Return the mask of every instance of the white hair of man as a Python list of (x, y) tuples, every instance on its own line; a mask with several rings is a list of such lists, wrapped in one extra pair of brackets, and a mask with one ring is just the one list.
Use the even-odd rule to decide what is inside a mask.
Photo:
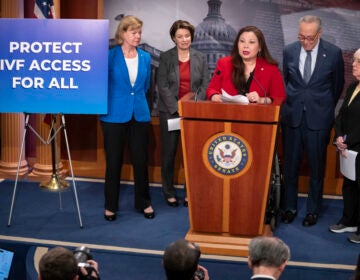
[(274, 237), (256, 237), (251, 240), (249, 246), (249, 261), (252, 266), (279, 267), (285, 263), (290, 259), (290, 250), (288, 246), (284, 242), (278, 238)]

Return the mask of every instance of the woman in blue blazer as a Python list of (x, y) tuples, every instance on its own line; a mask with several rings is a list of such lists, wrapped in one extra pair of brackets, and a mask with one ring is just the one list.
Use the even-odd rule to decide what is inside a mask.
[(115, 221), (118, 204), (121, 172), (125, 143), (129, 145), (134, 173), (135, 189), (135, 208), (142, 212), (146, 218), (151, 219), (155, 216), (151, 203), (149, 192), (148, 171), (148, 134), (150, 119), (150, 113), (146, 95), (150, 85), (151, 63), (150, 54), (138, 48), (141, 39), (142, 21), (133, 16), (126, 16), (119, 22), (115, 37), (118, 44), (109, 51), (108, 64), (108, 114), (100, 116), (104, 139), (104, 147), (106, 158), (105, 191), (105, 209), (104, 218), (109, 221)]
[[(173, 184), (174, 178), (174, 170), (175, 158), (180, 134), (180, 130), (168, 131), (168, 119), (179, 117), (178, 112), (178, 100), (188, 93), (193, 92), (196, 94), (198, 99), (205, 99), (205, 92), (208, 82), (208, 68), (205, 56), (200, 52), (190, 47), (192, 40), (193, 42), (195, 27), (188, 22), (183, 20), (176, 20), (170, 28), (170, 36), (176, 46), (161, 54), (159, 67), (157, 84), (159, 93), (159, 114), (161, 135), (162, 151), (161, 160), (162, 158), (161, 171), (163, 192), (169, 206), (174, 207), (178, 206), (176, 191)], [(184, 205), (187, 206), (187, 199), (185, 198)]]

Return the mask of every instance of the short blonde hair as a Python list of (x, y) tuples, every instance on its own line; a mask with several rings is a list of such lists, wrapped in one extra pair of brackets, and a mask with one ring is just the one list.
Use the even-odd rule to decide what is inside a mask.
[(125, 31), (137, 29), (142, 27), (143, 23), (141, 20), (136, 17), (132, 15), (127, 15), (122, 18), (119, 23), (115, 34), (115, 40), (117, 44), (121, 45), (123, 44), (123, 40), (122, 35)]

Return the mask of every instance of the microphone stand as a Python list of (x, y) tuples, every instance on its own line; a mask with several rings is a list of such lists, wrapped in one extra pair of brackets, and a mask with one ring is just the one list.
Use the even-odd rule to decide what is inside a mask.
[(262, 85), (257, 79), (254, 74), (254, 71), (252, 72), (251, 73), (252, 78), (255, 82), (260, 88), (262, 91), (264, 95), (264, 105), (267, 105), (267, 94), (265, 89)]
[(200, 88), (199, 86), (195, 92), (194, 97), (194, 101), (197, 102), (198, 100), (198, 96), (200, 89)]

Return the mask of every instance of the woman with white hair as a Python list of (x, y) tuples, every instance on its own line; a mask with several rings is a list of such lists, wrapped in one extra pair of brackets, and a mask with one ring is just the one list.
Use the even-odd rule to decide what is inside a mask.
[[(360, 48), (354, 53), (354, 57), (352, 65), (352, 73), (356, 80), (355, 82), (348, 87), (342, 106), (336, 119), (334, 127), (335, 131), (335, 143), (339, 152), (341, 157), (346, 157), (349, 149), (360, 153), (360, 124), (359, 126), (360, 115)], [(329, 231), (336, 233), (352, 232), (355, 233), (349, 236), (349, 241), (355, 243), (360, 243), (360, 157), (357, 156), (355, 165), (356, 169), (356, 177), (354, 181), (344, 177), (342, 189), (343, 197), (343, 212), (342, 217), (338, 223), (329, 227)]]

